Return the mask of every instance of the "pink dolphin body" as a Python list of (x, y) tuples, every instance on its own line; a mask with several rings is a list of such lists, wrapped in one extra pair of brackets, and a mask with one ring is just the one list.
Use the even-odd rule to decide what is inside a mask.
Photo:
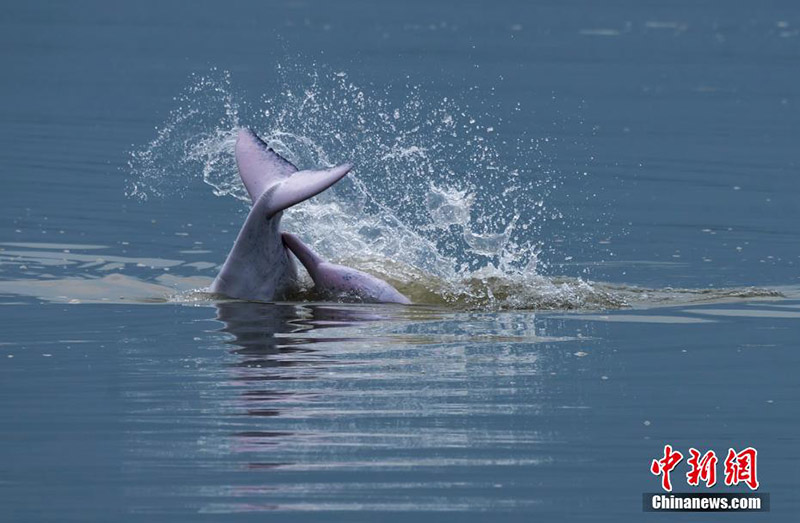
[(323, 296), (331, 298), (348, 298), (369, 302), (411, 304), (410, 300), (386, 282), (365, 272), (325, 261), (315, 252), (301, 241), (296, 235), (285, 232), (282, 234), (283, 242), (305, 267), (315, 284), (315, 290)]
[(353, 168), (349, 163), (326, 170), (301, 171), (274, 151), (250, 129), (240, 129), (237, 139), (235, 154), (239, 174), (253, 202), (252, 207), (225, 262), (209, 289), (213, 292), (244, 300), (271, 301), (283, 299), (298, 286), (296, 267), (284, 244), (288, 245), (305, 266), (316, 284), (316, 289), (326, 295), (358, 296), (362, 301), (381, 302), (410, 303), (408, 299), (386, 283), (363, 272), (324, 262), (293, 235), (282, 235), (279, 229), (282, 211), (323, 191), (344, 177)]

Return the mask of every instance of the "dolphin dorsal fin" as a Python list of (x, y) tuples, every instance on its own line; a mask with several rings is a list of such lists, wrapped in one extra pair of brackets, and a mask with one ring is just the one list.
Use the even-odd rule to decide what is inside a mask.
[(253, 203), (265, 192), (274, 185), (286, 179), (299, 170), (292, 163), (282, 157), (273, 150), (250, 129), (242, 128), (238, 134), (235, 149), (235, 157), (240, 176), (250, 196)]

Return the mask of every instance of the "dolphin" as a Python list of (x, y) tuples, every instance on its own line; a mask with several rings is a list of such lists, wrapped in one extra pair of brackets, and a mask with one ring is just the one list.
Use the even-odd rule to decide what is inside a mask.
[(226, 295), (233, 298), (262, 301), (283, 300), (297, 285), (297, 274), (295, 265), (288, 255), (281, 238), (279, 230), (282, 211), (321, 192), (336, 182), (349, 172), (352, 166), (347, 164), (321, 171), (300, 171), (292, 164), (277, 154), (250, 129), (241, 129), (238, 134), (235, 149), (235, 158), (239, 174), (252, 201), (253, 205), (224, 264), (210, 287), (211, 292)]
[[(235, 157), (239, 174), (252, 201), (253, 205), (222, 268), (209, 288), (211, 292), (234, 298), (258, 301), (271, 301), (284, 299), (298, 287), (297, 269), (287, 249), (280, 231), (280, 220), (284, 210), (320, 193), (344, 177), (352, 168), (352, 164), (345, 164), (326, 170), (300, 170), (273, 150), (250, 129), (243, 128), (239, 131), (235, 147)], [(387, 284), (365, 273), (341, 266), (319, 262), (305, 265), (316, 284), (315, 289), (327, 295), (355, 295), (365, 301), (409, 303), (407, 299)], [(295, 253), (301, 261), (312, 259), (296, 253), (309, 249), (293, 237), (287, 243), (297, 248)]]
[(315, 252), (301, 241), (296, 235), (285, 232), (282, 234), (283, 242), (305, 267), (315, 284), (315, 291), (324, 297), (333, 298), (347, 298), (370, 302), (410, 304), (410, 300), (386, 282), (362, 271), (325, 261)]

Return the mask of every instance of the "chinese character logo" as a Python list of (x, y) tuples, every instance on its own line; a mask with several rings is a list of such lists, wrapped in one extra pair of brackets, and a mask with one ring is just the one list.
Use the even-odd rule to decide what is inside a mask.
[(664, 450), (664, 457), (659, 460), (653, 460), (651, 466), (651, 473), (657, 476), (662, 475), (662, 488), (668, 492), (672, 490), (672, 486), (670, 478), (671, 471), (680, 463), (684, 456), (678, 451), (674, 451), (670, 445), (665, 445)]
[[(757, 452), (755, 448), (749, 447), (737, 453), (734, 449), (729, 448), (724, 464), (724, 485), (729, 486), (735, 486), (742, 482), (752, 490), (757, 490), (759, 486), (757, 475)], [(703, 483), (706, 488), (712, 488), (717, 482), (717, 469), (718, 459), (716, 453), (712, 450), (702, 453), (694, 448), (689, 448), (689, 456), (686, 462), (689, 468), (686, 474), (687, 485), (697, 486)], [(664, 447), (663, 458), (652, 460), (650, 471), (653, 475), (660, 476), (663, 491), (672, 492), (671, 472), (683, 461), (683, 454), (667, 444)]]
[(690, 471), (686, 475), (688, 485), (697, 486), (702, 479), (706, 487), (709, 488), (716, 484), (716, 465), (718, 460), (714, 451), (712, 449), (701, 457), (701, 453), (693, 447), (689, 449), (691, 456), (687, 461), (690, 467)]
[(729, 449), (724, 465), (725, 467), (725, 485), (732, 486), (737, 485), (741, 482), (745, 483), (751, 490), (756, 490), (760, 486), (756, 476), (757, 456), (757, 451), (752, 447), (748, 447), (737, 454), (733, 449)]

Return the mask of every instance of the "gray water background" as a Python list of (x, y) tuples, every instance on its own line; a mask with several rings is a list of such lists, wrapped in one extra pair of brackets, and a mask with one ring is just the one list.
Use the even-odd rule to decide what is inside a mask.
[[(472, 312), (333, 305), (50, 304), (31, 294), (3, 296), (0, 336), (0, 519), (6, 521), (373, 520), (609, 520), (693, 520), (679, 515), (642, 515), (641, 493), (658, 489), (648, 465), (668, 442), (682, 450), (758, 447), (761, 490), (772, 495), (770, 520), (793, 521), (798, 510), (798, 301), (752, 302), (569, 316), (564, 313)], [(549, 137), (547, 157), (562, 186), (547, 202), (566, 216), (543, 225), (549, 273), (654, 287), (791, 287), (798, 283), (798, 72), (800, 16), (795, 2), (482, 2), (190, 3), (25, 2), (0, 7), (0, 151), (0, 237), (4, 250), (57, 251), (87, 243), (130, 258), (193, 261), (183, 252), (201, 239), (211, 261), (222, 262), (242, 212), (231, 199), (217, 198), (196, 177), (182, 196), (136, 202), (125, 196), (129, 152), (152, 140), (192, 73), (206, 74), (214, 66), (231, 72), (242, 92), (264, 93), (274, 82), (276, 64), (298, 63), (307, 70), (344, 71), (359, 84), (400, 99), (406, 83), (421, 85), (431, 98), (453, 97), (480, 114), (497, 114), (504, 134)], [(33, 270), (8, 254), (0, 268), (3, 281), (69, 276), (74, 267)], [(125, 274), (151, 280), (154, 271), (133, 266)], [(755, 517), (726, 514), (725, 519), (752, 521)]]

